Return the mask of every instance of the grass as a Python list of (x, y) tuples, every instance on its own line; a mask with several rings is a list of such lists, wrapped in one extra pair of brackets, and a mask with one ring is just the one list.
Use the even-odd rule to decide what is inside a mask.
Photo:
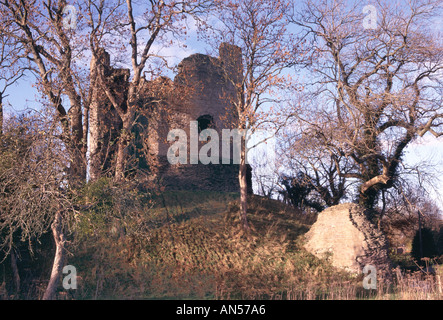
[[(335, 270), (302, 249), (299, 242), (299, 237), (309, 230), (309, 224), (316, 219), (312, 216), (306, 216), (275, 201), (254, 197), (250, 201), (248, 217), (253, 229), (250, 235), (244, 234), (238, 227), (238, 205), (236, 200), (231, 201), (218, 212), (196, 216), (191, 219), (185, 219), (178, 223), (171, 223), (153, 231), (152, 236), (146, 246), (139, 251), (139, 258), (147, 270), (151, 270), (150, 286), (144, 298), (188, 298), (235, 299), (268, 299), (283, 298), (294, 293), (295, 288), (303, 288), (311, 279), (332, 276)], [(191, 212), (201, 212), (212, 207), (220, 209), (220, 205), (207, 205), (218, 199), (210, 194), (206, 199), (207, 203), (198, 203), (199, 211), (194, 207), (198, 204), (184, 206)]]
[(238, 194), (213, 192), (168, 191), (153, 197), (151, 206), (147, 210), (150, 218), (155, 220), (146, 237), (141, 238), (133, 236), (118, 234), (111, 236), (106, 233), (89, 234), (76, 249), (70, 263), (77, 267), (80, 276), (79, 289), (70, 297), (77, 299), (375, 299), (442, 299), (438, 280), (442, 272), (438, 269), (436, 275), (424, 275), (415, 273), (401, 273), (391, 282), (378, 281), (378, 290), (365, 290), (362, 286), (362, 276), (353, 276), (334, 268), (326, 261), (318, 259), (302, 247), (303, 236), (316, 220), (315, 214), (305, 214), (274, 200), (253, 196), (249, 200), (248, 218), (252, 228), (251, 234), (245, 234), (238, 226)]

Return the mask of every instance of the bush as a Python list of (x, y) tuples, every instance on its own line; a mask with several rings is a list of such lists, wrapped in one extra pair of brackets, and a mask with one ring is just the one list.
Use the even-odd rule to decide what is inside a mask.
[(436, 245), (438, 254), (441, 255), (443, 255), (443, 226), (440, 228), (438, 236)]
[(422, 228), (421, 232), (422, 244), (422, 255), (420, 248), (420, 242), (419, 229), (416, 233), (413, 240), (411, 254), (414, 259), (421, 263), (421, 258), (432, 258), (436, 256), (437, 252), (433, 234), (432, 230), (428, 228)]

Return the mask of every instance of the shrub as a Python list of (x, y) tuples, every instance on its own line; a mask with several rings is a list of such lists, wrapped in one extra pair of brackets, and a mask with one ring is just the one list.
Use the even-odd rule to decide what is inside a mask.
[(436, 256), (437, 252), (433, 234), (432, 230), (428, 228), (422, 228), (421, 232), (422, 244), (422, 253), (420, 247), (420, 237), (418, 229), (413, 239), (411, 255), (415, 259), (421, 263), (421, 259), (426, 257), (428, 258), (432, 258)]
[(440, 228), (438, 236), (436, 245), (438, 254), (441, 255), (443, 255), (443, 226)]

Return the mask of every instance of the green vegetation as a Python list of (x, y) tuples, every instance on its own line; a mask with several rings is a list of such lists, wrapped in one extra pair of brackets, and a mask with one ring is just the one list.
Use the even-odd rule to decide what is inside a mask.
[[(412, 245), (412, 249), (411, 253), (412, 257), (418, 261), (421, 261), (422, 258), (434, 258), (437, 254), (437, 249), (435, 244), (434, 237), (433, 233), (431, 229), (426, 227), (417, 231), (413, 239)], [(420, 244), (420, 237), (422, 242), (420, 246)]]

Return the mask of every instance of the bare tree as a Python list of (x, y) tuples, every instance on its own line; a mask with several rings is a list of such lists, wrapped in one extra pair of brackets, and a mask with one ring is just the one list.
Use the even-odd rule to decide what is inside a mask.
[[(2, 236), (0, 240), (0, 248), (6, 258), (10, 252), (14, 257), (14, 249), (21, 241), (29, 244), (28, 248), (32, 253), (34, 244), (51, 228), (56, 248), (51, 275), (43, 299), (53, 299), (61, 276), (62, 269), (65, 263), (68, 227), (74, 221), (75, 213), (73, 202), (67, 188), (68, 182), (65, 169), (69, 160), (62, 144), (58, 138), (59, 133), (56, 125), (34, 115), (28, 115), (17, 117), (11, 117), (5, 124), (4, 133), (1, 137), (0, 164), (0, 232)], [(17, 273), (16, 277), (16, 283), (19, 278)]]
[(310, 190), (309, 197), (314, 198), (312, 203), (319, 203), (315, 207), (322, 208), (339, 204), (343, 200), (348, 199), (353, 193), (354, 185), (353, 181), (338, 173), (337, 168), (337, 162), (342, 173), (346, 173), (353, 170), (353, 164), (348, 161), (345, 157), (339, 156), (335, 158), (324, 148), (322, 139), (318, 140), (317, 137), (311, 135), (309, 130), (304, 126), (298, 126), (298, 121), (295, 122), (289, 121), (287, 127), (282, 130), (280, 135), (279, 157), (284, 164), (281, 176), (282, 180), (292, 180), (292, 184), (296, 183)]
[[(67, 1), (49, 1), (0, 1), (1, 23), (1, 33), (8, 38), (10, 47), (20, 48), (13, 56), (9, 56), (9, 64), (20, 64), (22, 68), (27, 70), (35, 76), (37, 89), (42, 93), (44, 98), (51, 104), (62, 128), (62, 139), (66, 145), (67, 151), (70, 155), (71, 159), (69, 167), (71, 184), (76, 185), (83, 182), (86, 176), (86, 132), (83, 126), (82, 101), (82, 78), (78, 72), (79, 66), (75, 63), (83, 48), (79, 39), (75, 37), (75, 30), (64, 27), (64, 11)], [(69, 105), (68, 110), (63, 103), (63, 95), (67, 98)]]
[(423, 227), (431, 228), (438, 232), (441, 222), (441, 210), (428, 191), (416, 176), (411, 176), (404, 181), (398, 182), (390, 190), (384, 190), (382, 195), (383, 203), (381, 213), (378, 217), (378, 227), (383, 229), (389, 238), (392, 245), (397, 245), (404, 246), (413, 239), (415, 233)]
[(278, 193), (279, 185), (278, 181), (279, 173), (279, 165), (275, 159), (270, 159), (270, 155), (267, 154), (267, 150), (262, 150), (256, 149), (253, 155), (249, 154), (249, 162), (252, 168), (252, 175), (253, 183), (255, 183), (255, 193), (262, 196), (269, 198), (274, 198)]
[(7, 95), (5, 94), (8, 88), (13, 85), (17, 84), (20, 79), (24, 76), (26, 70), (27, 69), (17, 63), (17, 57), (22, 50), (20, 44), (16, 42), (12, 39), (6, 34), (2, 34), (0, 37), (0, 136), (3, 131), (3, 119), (4, 117), (3, 102)]
[[(283, 76), (283, 71), (292, 64), (295, 43), (287, 29), (288, 22), (286, 18), (289, 11), (289, 3), (284, 1), (270, 1), (241, 0), (237, 1), (220, 1), (216, 17), (219, 22), (215, 22), (209, 37), (213, 47), (217, 49), (222, 41), (239, 47), (237, 52), (231, 54), (240, 54), (242, 58), (241, 65), (235, 65), (237, 60), (232, 56), (233, 65), (225, 66), (227, 70), (226, 74), (227, 80), (235, 89), (235, 97), (230, 101), (235, 108), (238, 121), (237, 129), (251, 133), (268, 121), (263, 112), (266, 105), (271, 106), (283, 98), (275, 94), (283, 87), (290, 86), (289, 78)], [(240, 159), (239, 172), (240, 198), (240, 216), (242, 225), (245, 230), (249, 230), (247, 218), (247, 165), (246, 161), (247, 153), (243, 136)]]
[[(341, 1), (306, 2), (293, 21), (304, 31), (311, 41), (311, 52), (312, 62), (307, 71), (310, 75), (304, 89), (312, 104), (296, 107), (296, 113), (310, 135), (322, 141), (322, 147), (328, 151), (336, 166), (337, 174), (343, 177), (360, 181), (358, 198), (360, 203), (369, 208), (373, 208), (381, 191), (392, 187), (397, 179), (405, 148), (415, 139), (428, 133), (438, 137), (442, 134), (442, 91), (443, 49), (441, 40), (428, 22), (441, 16), (442, 0), (406, 2), (395, 4), (385, 1), (377, 1), (377, 23), (376, 29), (366, 29), (361, 5)], [(351, 165), (352, 171), (344, 172), (339, 160), (344, 157)]]
[(112, 31), (107, 26), (109, 19), (109, 15), (114, 13), (121, 4), (102, 0), (98, 5), (94, 1), (89, 1), (89, 24), (91, 28), (90, 39), (90, 48), (93, 55), (94, 65), (94, 75), (92, 79), (95, 83), (96, 90), (104, 92), (109, 102), (113, 106), (122, 122), (122, 126), (117, 144), (115, 168), (115, 179), (120, 180), (124, 179), (126, 162), (128, 155), (128, 147), (131, 141), (131, 132), (136, 120), (136, 115), (144, 88), (146, 86), (145, 75), (150, 73), (152, 77), (159, 76), (159, 70), (154, 68), (156, 61), (165, 62), (165, 58), (155, 50), (155, 44), (163, 46), (175, 36), (184, 36), (185, 30), (185, 18), (191, 16), (196, 18), (211, 6), (211, 1), (205, 0), (177, 1), (149, 1), (142, 5), (135, 1), (127, 0), (124, 12), (117, 16), (118, 21), (114, 26), (113, 32), (129, 40), (129, 49), (120, 54), (127, 56), (127, 61), (132, 62), (127, 74), (128, 85), (125, 94), (115, 88), (113, 81), (107, 77), (107, 71), (101, 55), (101, 51), (107, 35)]

